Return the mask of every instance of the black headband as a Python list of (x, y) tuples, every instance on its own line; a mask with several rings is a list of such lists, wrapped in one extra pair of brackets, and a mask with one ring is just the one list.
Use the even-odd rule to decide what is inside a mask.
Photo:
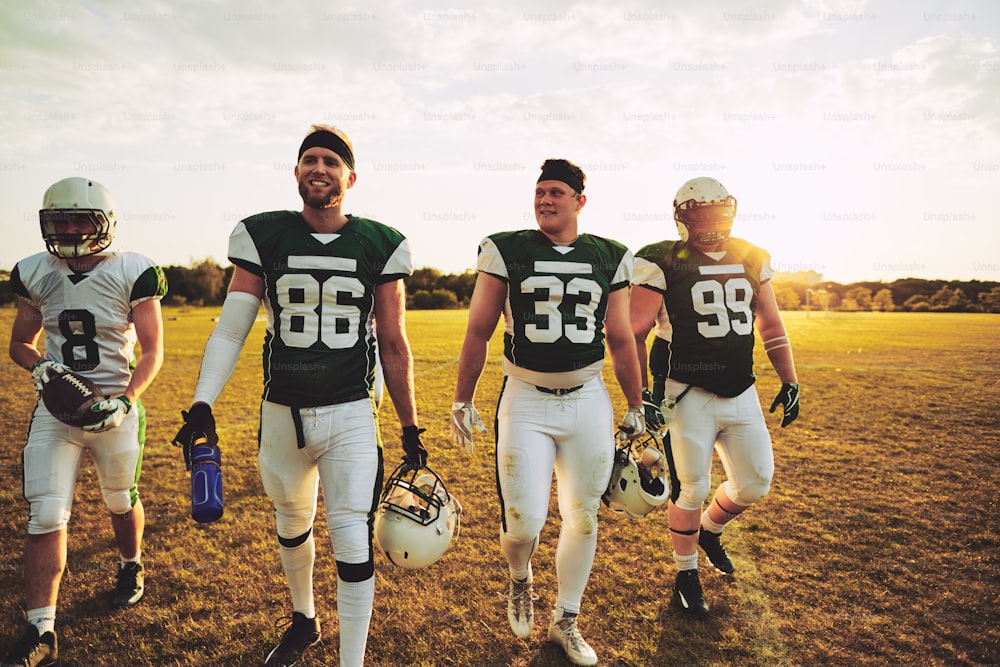
[(303, 141), (298, 152), (298, 160), (300, 160), (304, 152), (313, 147), (322, 147), (330, 150), (340, 156), (349, 169), (354, 170), (354, 158), (352, 150), (350, 146), (343, 138), (332, 132), (325, 130), (317, 130), (306, 137)]
[(577, 175), (570, 170), (568, 166), (561, 162), (547, 162), (543, 167), (542, 172), (536, 183), (547, 180), (555, 180), (563, 182), (570, 186), (576, 193), (582, 193), (586, 183)]

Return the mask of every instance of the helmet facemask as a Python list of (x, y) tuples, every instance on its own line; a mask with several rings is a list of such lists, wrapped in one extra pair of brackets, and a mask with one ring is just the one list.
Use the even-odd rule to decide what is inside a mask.
[(392, 563), (407, 569), (420, 569), (435, 563), (448, 548), (453, 537), (459, 534), (462, 508), (457, 499), (449, 493), (440, 477), (428, 468), (414, 469), (403, 463), (390, 476), (386, 483), (374, 520), (374, 537), (377, 545)]
[(645, 437), (630, 442), (619, 432), (612, 474), (608, 487), (602, 497), (602, 501), (615, 512), (623, 512), (636, 519), (642, 518), (657, 507), (665, 503), (670, 494), (667, 463), (663, 446), (659, 440), (648, 432)]
[[(108, 220), (104, 211), (89, 209), (41, 209), (39, 213), (41, 231), (48, 252), (62, 259), (71, 259), (89, 256), (102, 252), (109, 247), (113, 239), (114, 223)], [(81, 223), (87, 224), (91, 230), (86, 232), (74, 231), (64, 231), (67, 226), (81, 227)]]
[(108, 190), (96, 181), (80, 177), (69, 177), (54, 183), (44, 193), (39, 217), (41, 230), (48, 252), (62, 259), (75, 259), (100, 253), (109, 247), (115, 234), (116, 222), (115, 206)]
[(680, 237), (682, 242), (691, 242), (705, 246), (713, 246), (723, 242), (729, 238), (736, 211), (736, 201), (721, 182), (711, 177), (697, 177), (685, 182), (679, 189), (673, 201), (674, 215)]
[(680, 203), (675, 206), (675, 219), (682, 241), (692, 240), (700, 245), (712, 245), (723, 242), (729, 238), (736, 211), (736, 200), (732, 196), (728, 196), (720, 202), (700, 202), (692, 199)]

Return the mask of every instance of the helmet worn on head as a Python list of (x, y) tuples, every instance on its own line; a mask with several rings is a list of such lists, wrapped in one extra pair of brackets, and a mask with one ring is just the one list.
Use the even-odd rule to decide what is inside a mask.
[(691, 239), (703, 244), (714, 244), (728, 239), (736, 212), (736, 200), (718, 180), (708, 177), (698, 177), (688, 181), (681, 186), (673, 201), (675, 222), (682, 241), (686, 242)]
[(374, 520), (374, 532), (377, 545), (395, 565), (408, 569), (422, 569), (435, 563), (449, 547), (452, 537), (459, 532), (461, 509), (459, 502), (449, 493), (440, 477), (429, 468), (415, 469), (404, 463), (395, 470), (386, 482)]
[(618, 438), (619, 444), (616, 450), (612, 473), (607, 489), (602, 497), (603, 502), (615, 512), (623, 512), (634, 518), (643, 518), (654, 509), (665, 503), (670, 494), (666, 458), (661, 441), (654, 435), (647, 433), (646, 437), (630, 442), (620, 434)]
[[(116, 228), (116, 216), (110, 192), (102, 185), (89, 179), (78, 177), (71, 177), (59, 181), (49, 187), (43, 195), (42, 207), (39, 213), (41, 230), (48, 252), (64, 260), (96, 254), (110, 247)], [(74, 225), (74, 229), (68, 230), (67, 225)]]

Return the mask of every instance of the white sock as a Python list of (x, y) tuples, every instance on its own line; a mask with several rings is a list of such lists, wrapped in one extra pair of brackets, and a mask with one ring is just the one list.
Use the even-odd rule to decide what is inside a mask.
[(295, 548), (279, 547), (281, 560), (289, 589), (293, 611), (300, 612), (308, 618), (315, 618), (316, 613), (313, 592), (313, 569), (315, 558), (315, 543), (311, 531), (309, 537), (302, 544)]
[(38, 608), (27, 611), (27, 618), (28, 622), (36, 627), (40, 635), (50, 631), (54, 631), (54, 627), (56, 618), (56, 606)]
[(673, 556), (676, 565), (679, 571), (694, 570), (698, 568), (698, 555), (697, 551), (690, 555), (681, 555), (674, 551)]
[(513, 541), (506, 533), (501, 533), (500, 540), (501, 549), (508, 563), (511, 578), (521, 582), (531, 576), (530, 559), (537, 545), (537, 537), (529, 542)]
[(569, 614), (575, 614), (579, 612), (583, 595), (590, 576), (596, 551), (597, 533), (583, 534), (569, 528), (563, 523), (560, 533), (555, 556), (555, 562), (558, 586), (556, 599), (554, 605)]
[(363, 663), (374, 599), (375, 577), (359, 582), (348, 582), (337, 577), (337, 606), (339, 623), (340, 667), (360, 667)]
[(722, 532), (725, 524), (718, 524), (710, 518), (708, 510), (705, 510), (701, 516), (701, 528), (710, 532), (718, 534)]
[(120, 562), (123, 567), (127, 563), (137, 563), (141, 562), (141, 551), (131, 558), (127, 558), (123, 556), (120, 556)]

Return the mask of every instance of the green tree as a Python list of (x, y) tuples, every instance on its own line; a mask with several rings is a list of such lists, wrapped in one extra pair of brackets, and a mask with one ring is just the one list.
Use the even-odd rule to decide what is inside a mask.
[(973, 305), (968, 298), (964, 291), (959, 288), (952, 288), (946, 285), (930, 298), (930, 310), (938, 312), (968, 312), (974, 309)]
[(796, 310), (800, 308), (801, 304), (800, 297), (794, 289), (788, 285), (784, 284), (774, 286), (775, 298), (780, 310)]
[(983, 312), (990, 313), (1000, 313), (1000, 287), (994, 287), (988, 292), (982, 292), (978, 295), (978, 299), (982, 308)]
[(895, 307), (892, 296), (891, 290), (887, 288), (882, 288), (874, 296), (872, 300), (872, 309), (877, 311), (888, 312), (894, 311)]
[(920, 294), (914, 294), (905, 301), (903, 305), (903, 309), (915, 312), (928, 312), (931, 308), (930, 304), (925, 296)]
[(861, 286), (858, 286), (848, 289), (841, 303), (840, 309), (851, 311), (867, 311), (872, 309), (872, 293), (869, 288)]
[(416, 310), (423, 309), (450, 309), (457, 308), (459, 304), (457, 299), (454, 293), (448, 290), (442, 289), (436, 289), (432, 290), (420, 290), (413, 293), (409, 300), (408, 308)]

